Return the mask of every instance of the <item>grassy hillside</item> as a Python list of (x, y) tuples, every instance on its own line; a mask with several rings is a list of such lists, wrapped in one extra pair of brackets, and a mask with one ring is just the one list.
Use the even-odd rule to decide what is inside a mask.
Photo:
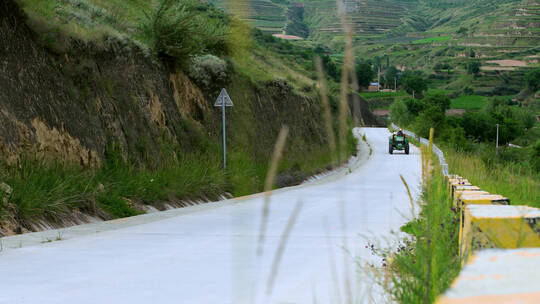
[[(270, 157), (279, 132), (285, 124), (290, 129), (274, 186), (284, 186), (299, 183), (308, 176), (334, 166), (321, 120), (322, 110), (313, 64), (314, 50), (308, 46), (299, 48), (260, 32), (200, 1), (177, 1), (27, 0), (10, 0), (0, 7), (0, 40), (0, 52), (7, 58), (0, 78), (0, 116), (5, 123), (0, 128), (0, 200), (0, 234), (6, 234), (43, 229), (42, 223), (59, 226), (83, 222), (90, 216), (106, 219), (135, 215), (153, 208), (164, 209), (169, 205), (182, 206), (191, 201), (216, 199), (221, 195), (242, 195), (262, 191)], [(228, 140), (228, 169), (223, 171), (221, 156), (221, 112), (212, 106), (222, 87), (226, 87), (235, 105), (227, 110)], [(355, 142), (350, 133), (341, 139), (343, 155), (354, 153)], [(333, 110), (337, 111), (335, 97), (330, 95)]]

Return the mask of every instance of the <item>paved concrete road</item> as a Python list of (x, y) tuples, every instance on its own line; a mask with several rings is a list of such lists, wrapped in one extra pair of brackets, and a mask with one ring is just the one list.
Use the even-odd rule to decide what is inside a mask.
[[(421, 164), (419, 150), (411, 146), (411, 155), (387, 153), (387, 129), (364, 128), (358, 131), (365, 135), (373, 150), (368, 160), (361, 166), (349, 174), (322, 182), (308, 184), (275, 193), (271, 198), (270, 213), (262, 257), (256, 255), (263, 200), (262, 196), (212, 204), (205, 208), (195, 207), (185, 208), (180, 215), (171, 216), (175, 211), (161, 213), (162, 218), (116, 229), (82, 235), (48, 243), (7, 250), (0, 253), (0, 303), (213, 303), (316, 303), (345, 303), (349, 297), (356, 303), (369, 301), (370, 296), (380, 299), (376, 289), (372, 290), (371, 279), (355, 266), (357, 261), (381, 264), (365, 247), (368, 241), (365, 236), (378, 241), (388, 239), (411, 215), (411, 207), (399, 174), (403, 175), (417, 196), (421, 177)], [(303, 203), (287, 241), (276, 272), (271, 275), (276, 253), (290, 216), (299, 201)], [(270, 288), (269, 277), (275, 277), (275, 284)], [(370, 153), (367, 147), (361, 153)]]

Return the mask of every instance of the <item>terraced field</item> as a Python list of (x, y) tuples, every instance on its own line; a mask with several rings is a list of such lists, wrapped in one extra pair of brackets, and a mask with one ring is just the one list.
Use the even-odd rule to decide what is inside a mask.
[(285, 5), (279, 5), (267, 0), (253, 0), (237, 1), (215, 0), (209, 0), (207, 1), (227, 11), (254, 26), (269, 34), (282, 33), (287, 23), (287, 18), (286, 14), (287, 8)]
[[(365, 42), (357, 45), (357, 54), (361, 57), (390, 56), (390, 63), (401, 68), (424, 70), (427, 74), (432, 74), (437, 63), (446, 63), (452, 68), (446, 73), (436, 73), (432, 76), (434, 85), (439, 84), (452, 91), (460, 90), (467, 86), (475, 88), (475, 93), (502, 95), (514, 94), (522, 89), (524, 85), (521, 80), (527, 70), (539, 66), (540, 38), (540, 0), (477, 0), (467, 1), (443, 0), (438, 2), (419, 1), (411, 15), (422, 16), (427, 26), (425, 30), (415, 32), (408, 28), (407, 37), (423, 37), (419, 40), (400, 39), (398, 31), (394, 30), (387, 35), (398, 35), (397, 37)], [(467, 65), (472, 61), (477, 61), (481, 64), (480, 77), (467, 76)]]
[[(445, 89), (452, 90), (462, 89), (466, 86), (474, 86), (477, 93), (511, 95), (524, 86), (520, 80), (528, 69), (539, 66), (540, 42), (540, 0), (342, 0), (343, 8), (354, 34), (357, 57), (363, 58), (389, 57), (390, 64), (402, 69), (420, 69), (431, 75), (437, 63), (449, 64), (451, 68), (445, 75), (438, 73), (432, 76), (434, 86), (444, 85)], [(344, 46), (343, 31), (336, 0), (299, 0), (292, 2), (277, 0), (246, 0), (242, 1), (208, 0), (251, 23), (267, 33), (284, 33), (291, 22), (289, 13), (292, 6), (303, 8), (303, 21), (309, 28), (306, 43), (325, 45), (335, 52), (332, 58), (339, 58)], [(482, 77), (467, 76), (467, 66), (472, 61), (479, 61), (481, 65), (480, 73)], [(499, 60), (513, 60), (519, 64), (498, 64)], [(502, 87), (511, 88), (505, 91)]]
[[(413, 2), (402, 0), (344, 0), (343, 5), (349, 24), (353, 30), (357, 40), (367, 40), (377, 38), (381, 38), (385, 35), (404, 27), (408, 27), (410, 19), (409, 17)], [(342, 35), (342, 27), (338, 12), (336, 1), (328, 0), (315, 1), (303, 0), (306, 8), (306, 18), (314, 34), (314, 39), (325, 42), (333, 41), (341, 39)]]

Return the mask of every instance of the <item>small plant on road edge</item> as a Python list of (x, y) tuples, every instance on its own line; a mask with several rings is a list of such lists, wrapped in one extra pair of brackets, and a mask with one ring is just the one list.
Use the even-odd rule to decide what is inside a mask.
[[(377, 252), (383, 259), (383, 266), (387, 277), (379, 282), (391, 295), (394, 300), (399, 303), (433, 303), (438, 295), (447, 289), (460, 270), (460, 262), (458, 254), (458, 236), (459, 220), (456, 210), (452, 208), (452, 200), (448, 193), (446, 184), (437, 160), (432, 158), (432, 169), (424, 173), (425, 181), (420, 201), (421, 211), (418, 217), (401, 227), (402, 231), (408, 234), (396, 248), (391, 248)], [(423, 157), (426, 158), (427, 147), (421, 147)], [(430, 168), (425, 165), (430, 160), (424, 160), (424, 170)]]

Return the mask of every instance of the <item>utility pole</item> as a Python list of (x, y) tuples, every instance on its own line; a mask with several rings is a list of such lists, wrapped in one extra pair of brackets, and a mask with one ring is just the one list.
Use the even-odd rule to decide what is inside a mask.
[(498, 155), (499, 138), (499, 124), (496, 124), (496, 155)]
[(377, 83), (378, 91), (380, 91), (380, 64), (378, 67), (378, 81)]
[(397, 92), (397, 77), (394, 77), (394, 92)]

